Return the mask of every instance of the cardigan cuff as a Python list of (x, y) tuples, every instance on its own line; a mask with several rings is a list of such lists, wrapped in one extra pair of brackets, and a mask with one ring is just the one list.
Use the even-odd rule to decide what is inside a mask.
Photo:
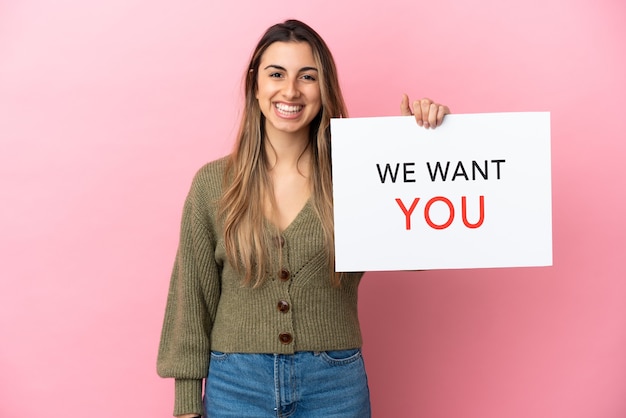
[(175, 379), (175, 394), (174, 415), (193, 414), (204, 415), (204, 409), (202, 399), (202, 379)]

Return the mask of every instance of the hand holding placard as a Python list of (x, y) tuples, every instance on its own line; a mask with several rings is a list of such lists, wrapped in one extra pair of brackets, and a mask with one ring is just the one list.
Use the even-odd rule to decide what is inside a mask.
[(413, 102), (413, 108), (412, 110), (409, 104), (409, 99), (407, 94), (403, 94), (400, 107), (401, 115), (406, 116), (414, 116), (418, 126), (426, 128), (435, 128), (441, 125), (445, 115), (450, 114), (450, 109), (446, 106), (438, 104), (427, 98), (424, 98)]

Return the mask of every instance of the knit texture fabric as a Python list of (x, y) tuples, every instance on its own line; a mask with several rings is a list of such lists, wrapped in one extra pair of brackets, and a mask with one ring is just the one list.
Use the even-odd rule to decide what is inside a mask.
[(270, 271), (262, 287), (254, 288), (242, 285), (243, 275), (239, 273), (227, 262), (221, 226), (217, 218), (216, 204), (221, 194), (226, 159), (221, 159), (203, 166), (195, 176), (183, 210), (180, 239), (171, 279), (159, 350), (157, 366), (159, 376), (176, 378), (174, 415), (189, 413), (202, 414), (202, 379), (207, 377), (211, 350), (232, 353), (293, 353), (297, 351), (321, 351), (360, 348), (362, 343), (357, 313), (357, 290), (362, 274), (346, 275), (339, 287), (332, 286), (321, 223), (309, 201), (294, 220), (275, 240), (276, 244), (270, 251), (272, 259), (278, 260), (278, 246), (282, 248), (281, 265)]

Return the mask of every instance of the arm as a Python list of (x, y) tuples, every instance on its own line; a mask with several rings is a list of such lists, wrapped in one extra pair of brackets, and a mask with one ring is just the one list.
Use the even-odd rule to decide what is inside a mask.
[(413, 102), (413, 110), (410, 108), (408, 95), (403, 94), (400, 107), (402, 116), (414, 115), (418, 125), (427, 128), (435, 128), (441, 125), (445, 115), (450, 113), (449, 107), (438, 104), (427, 98), (424, 98)]
[(179, 244), (171, 279), (157, 362), (157, 371), (160, 376), (175, 378), (175, 402), (174, 415), (183, 416), (197, 416), (203, 413), (202, 396), (202, 380), (207, 377), (210, 355), (210, 335), (220, 294), (220, 269), (215, 260), (215, 233), (209, 222), (211, 212), (205, 184), (196, 177), (186, 201), (183, 212)]

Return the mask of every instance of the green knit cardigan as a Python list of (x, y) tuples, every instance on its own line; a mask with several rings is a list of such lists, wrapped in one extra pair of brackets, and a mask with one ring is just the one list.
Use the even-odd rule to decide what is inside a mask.
[(272, 259), (278, 260), (278, 245), (282, 250), (281, 264), (268, 273), (264, 284), (257, 288), (242, 285), (242, 276), (227, 262), (221, 226), (216, 217), (216, 203), (221, 194), (226, 159), (220, 159), (203, 166), (195, 176), (184, 206), (179, 245), (172, 273), (156, 368), (160, 376), (175, 378), (175, 400), (174, 415), (189, 413), (202, 414), (202, 380), (207, 377), (211, 350), (232, 353), (293, 353), (299, 351), (319, 351), (349, 349), (361, 347), (362, 342), (357, 313), (357, 288), (363, 274), (346, 275), (339, 287), (332, 286), (321, 224), (311, 204), (307, 203), (291, 224), (276, 238), (270, 252)]

